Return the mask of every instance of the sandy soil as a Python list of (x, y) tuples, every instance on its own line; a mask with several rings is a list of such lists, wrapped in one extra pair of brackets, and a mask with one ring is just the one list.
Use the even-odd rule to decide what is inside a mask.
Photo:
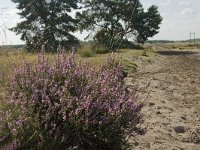
[(139, 94), (140, 100), (144, 102), (145, 105), (142, 111), (144, 118), (144, 122), (143, 127), (147, 127), (147, 134), (136, 137), (134, 149), (139, 150), (200, 150), (200, 50), (193, 50), (183, 51), (175, 50), (171, 51), (163, 50), (159, 50), (157, 56), (152, 58), (146, 57), (133, 58), (133, 60), (138, 66), (137, 72), (131, 77), (127, 79), (127, 83), (131, 87), (139, 84)]

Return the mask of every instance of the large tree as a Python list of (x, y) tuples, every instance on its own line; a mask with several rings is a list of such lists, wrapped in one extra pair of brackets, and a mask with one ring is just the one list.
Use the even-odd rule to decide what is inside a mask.
[(16, 27), (12, 28), (11, 30), (16, 32), (16, 33), (21, 35), (21, 39), (26, 42), (26, 47), (29, 51), (33, 51), (40, 50), (43, 44), (45, 44), (46, 50), (51, 51), (55, 51), (59, 44), (60, 46), (68, 47), (73, 44), (76, 44), (78, 41), (71, 33), (77, 29), (77, 23), (78, 23), (77, 19), (73, 18), (70, 14), (73, 10), (78, 9), (78, 0), (41, 0), (11, 0), (17, 4), (17, 8), (20, 10), (19, 14), (23, 20), (22, 22), (18, 23)]
[(142, 43), (148, 39), (148, 38), (153, 36), (158, 33), (159, 26), (162, 22), (162, 18), (159, 13), (157, 7), (153, 5), (145, 11), (142, 5), (139, 0), (85, 0), (84, 2), (85, 8), (83, 12), (77, 14), (77, 18), (79, 18), (81, 23), (80, 29), (82, 30), (85, 29), (91, 31), (95, 31), (94, 39), (105, 46), (110, 50), (112, 50), (120, 46), (124, 39), (125, 40), (132, 38), (138, 42)]

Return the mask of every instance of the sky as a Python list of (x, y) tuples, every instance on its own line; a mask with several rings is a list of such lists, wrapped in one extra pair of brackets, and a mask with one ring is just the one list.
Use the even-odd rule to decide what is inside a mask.
[[(145, 9), (146, 9), (152, 5), (157, 5), (160, 13), (163, 18), (162, 25), (161, 23), (159, 33), (152, 38), (149, 39), (153, 40), (186, 40), (190, 38), (190, 32), (194, 32), (196, 33), (196, 37), (200, 37), (200, 10), (199, 8), (200, 4), (200, 0), (140, 0)], [(15, 34), (14, 32), (7, 30), (10, 28), (14, 27), (18, 23), (21, 21), (20, 16), (17, 15), (18, 10), (16, 9), (16, 5), (9, 0), (0, 0), (0, 45), (15, 44), (23, 44), (24, 42), (20, 40), (20, 36)], [(83, 40), (88, 35), (84, 32), (83, 34), (77, 33), (74, 34), (80, 39)]]

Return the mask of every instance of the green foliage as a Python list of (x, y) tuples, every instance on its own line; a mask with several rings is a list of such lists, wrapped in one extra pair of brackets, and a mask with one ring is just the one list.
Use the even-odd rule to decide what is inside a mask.
[(139, 0), (103, 0), (105, 1), (99, 0), (86, 0), (84, 2), (85, 6), (85, 10), (81, 13), (77, 13), (77, 17), (81, 23), (80, 28), (82, 30), (86, 29), (92, 31), (97, 31), (94, 36), (94, 40), (98, 41), (99, 43), (104, 45), (107, 49), (112, 50), (119, 48), (123, 40), (131, 37), (142, 43), (148, 39), (148, 37), (151, 37), (158, 33), (159, 26), (162, 20), (162, 19), (158, 11), (156, 6), (152, 6), (146, 11), (144, 11), (143, 7)]
[(55, 51), (59, 44), (67, 48), (79, 42), (71, 33), (76, 31), (78, 21), (69, 14), (73, 10), (78, 8), (78, 0), (61, 0), (57, 1), (57, 0), (53, 1), (49, 4), (46, 3), (45, 0), (11, 0), (17, 4), (17, 9), (20, 10), (19, 14), (23, 19), (23, 21), (17, 24), (17, 26), (11, 29), (13, 31), (21, 35), (21, 39), (26, 42), (26, 49), (29, 51), (36, 51), (41, 50), (42, 45), (45, 44), (45, 49), (48, 51)]
[(143, 42), (149, 39), (148, 38), (153, 36), (157, 34), (158, 32), (159, 27), (160, 29), (159, 24), (161, 23), (162, 19), (162, 18), (159, 13), (158, 11), (158, 7), (154, 5), (152, 5), (152, 6), (148, 8), (147, 12), (143, 12), (137, 16), (136, 21), (138, 21), (138, 22), (135, 27), (138, 32), (137, 41), (141, 43), (145, 43)]
[(124, 49), (144, 49), (142, 46), (138, 45), (133, 42), (127, 40), (127, 39), (123, 39), (125, 40), (122, 40), (121, 45), (120, 44), (119, 48)]
[(138, 68), (137, 64), (136, 64), (133, 62), (129, 60), (125, 59), (123, 61), (125, 67), (124, 72), (128, 74), (129, 73), (133, 73), (137, 71), (137, 66)]
[(90, 49), (81, 49), (77, 52), (79, 53), (81, 57), (93, 57), (94, 56), (94, 52)]
[(95, 54), (105, 54), (109, 52), (103, 45), (95, 44), (92, 49)]

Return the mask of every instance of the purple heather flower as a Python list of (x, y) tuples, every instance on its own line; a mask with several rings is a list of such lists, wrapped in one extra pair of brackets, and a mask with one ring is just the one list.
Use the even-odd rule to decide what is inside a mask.
[(11, 134), (14, 136), (18, 135), (17, 134), (17, 130), (15, 128), (11, 130)]
[[(31, 140), (32, 132), (38, 132), (42, 138), (47, 136), (57, 138), (56, 132), (58, 132), (61, 139), (66, 136), (66, 139), (70, 137), (83, 138), (95, 135), (97, 139), (99, 133), (104, 133), (105, 127), (111, 128), (124, 129), (121, 134), (125, 133), (125, 130), (136, 126), (139, 121), (139, 112), (142, 106), (136, 104), (137, 98), (134, 93), (128, 92), (124, 83), (122, 74), (123, 68), (114, 58), (110, 57), (100, 69), (95, 69), (89, 65), (75, 64), (75, 56), (68, 56), (60, 54), (56, 56), (53, 65), (42, 54), (38, 56), (38, 61), (33, 67), (30, 63), (24, 62), (24, 66), (20, 67), (14, 66), (14, 74), (11, 80), (10, 89), (11, 93), (9, 97), (8, 103), (11, 109), (5, 115), (9, 121), (8, 125), (13, 135), (28, 136)], [(16, 125), (21, 128), (32, 130), (31, 135), (28, 134), (16, 129)], [(106, 131), (106, 134), (110, 134), (115, 131), (110, 129), (110, 133)], [(71, 140), (83, 141), (83, 139), (73, 139)], [(83, 137), (83, 132), (88, 136)], [(61, 142), (66, 142), (65, 140), (61, 140)], [(39, 126), (41, 130), (37, 130)], [(89, 138), (85, 140), (90, 140)]]

